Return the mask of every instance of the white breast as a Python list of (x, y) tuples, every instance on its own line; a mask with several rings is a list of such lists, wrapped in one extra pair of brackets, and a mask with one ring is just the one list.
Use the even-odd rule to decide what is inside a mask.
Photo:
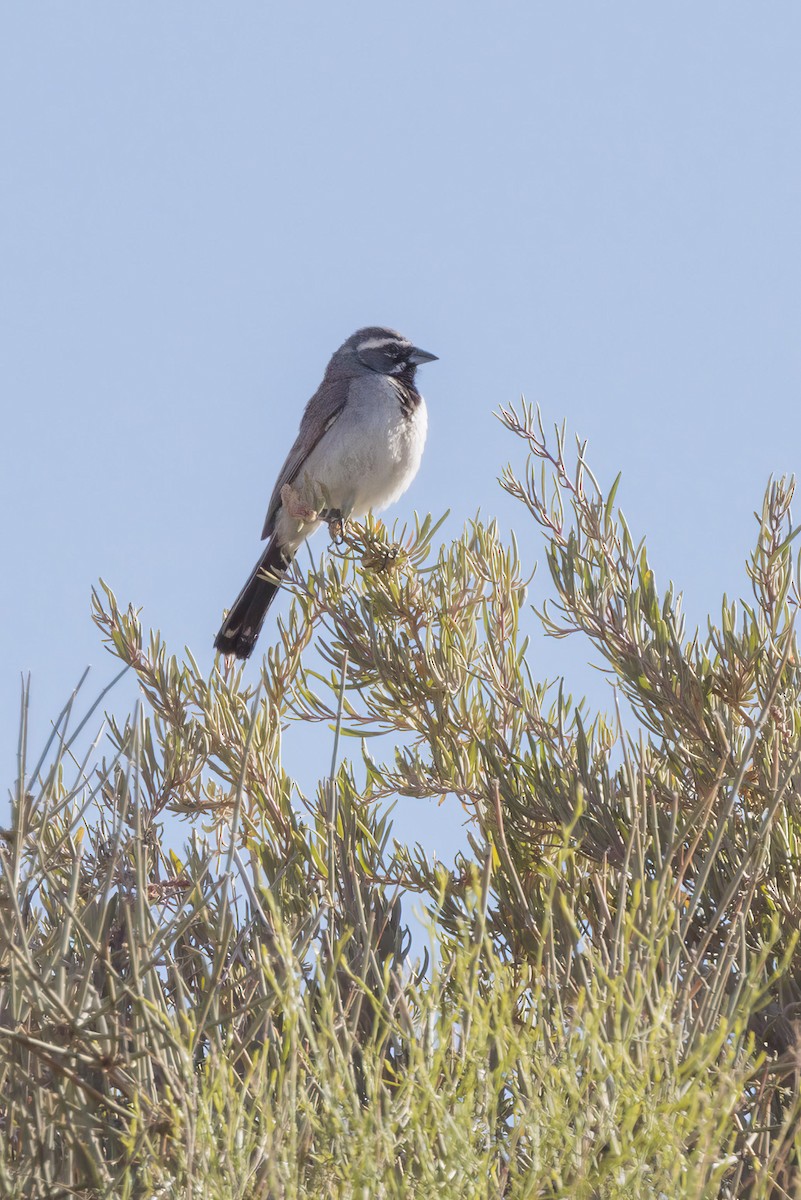
[(373, 376), (352, 383), (348, 401), (342, 412), (309, 456), (304, 471), (328, 494), (332, 506), (355, 516), (388, 506), (406, 490), (419, 468), (427, 431), (427, 413), (423, 397), (412, 412), (403, 410), (396, 385), (388, 377)]

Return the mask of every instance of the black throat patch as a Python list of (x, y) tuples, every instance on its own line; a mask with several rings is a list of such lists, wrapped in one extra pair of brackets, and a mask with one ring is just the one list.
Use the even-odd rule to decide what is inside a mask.
[(414, 366), (410, 366), (399, 375), (394, 377), (389, 377), (395, 387), (398, 394), (402, 410), (405, 416), (411, 417), (421, 402), (421, 395), (417, 392), (414, 382)]

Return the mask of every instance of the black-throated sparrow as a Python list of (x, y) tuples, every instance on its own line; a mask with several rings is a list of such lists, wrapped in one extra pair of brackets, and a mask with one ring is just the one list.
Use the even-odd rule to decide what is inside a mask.
[(321, 384), (306, 406), (297, 438), (280, 472), (268, 508), (262, 538), (270, 538), (266, 548), (222, 624), (213, 644), (218, 651), (245, 659), (250, 655), (283, 575), (300, 545), (322, 522), (362, 515), (372, 508), (383, 508), (403, 494), (419, 468), (427, 430), (426, 404), (415, 386), (415, 367), (438, 357), (419, 349), (399, 333), (383, 327), (368, 327), (355, 332), (331, 357)]

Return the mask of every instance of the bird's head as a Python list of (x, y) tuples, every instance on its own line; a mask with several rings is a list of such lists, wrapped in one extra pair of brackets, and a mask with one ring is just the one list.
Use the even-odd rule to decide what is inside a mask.
[(367, 327), (357, 331), (341, 346), (334, 356), (361, 370), (365, 369), (381, 375), (404, 376), (408, 379), (413, 378), (415, 369), (420, 364), (436, 360), (437, 356), (414, 346), (410, 340), (392, 329), (381, 327)]

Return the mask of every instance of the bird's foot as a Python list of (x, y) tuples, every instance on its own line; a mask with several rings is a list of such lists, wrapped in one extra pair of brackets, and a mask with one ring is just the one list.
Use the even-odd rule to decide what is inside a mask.
[(345, 540), (345, 535), (346, 523), (343, 517), (338, 513), (328, 513), (326, 516), (330, 536), (333, 543), (338, 546), (342, 544)]

